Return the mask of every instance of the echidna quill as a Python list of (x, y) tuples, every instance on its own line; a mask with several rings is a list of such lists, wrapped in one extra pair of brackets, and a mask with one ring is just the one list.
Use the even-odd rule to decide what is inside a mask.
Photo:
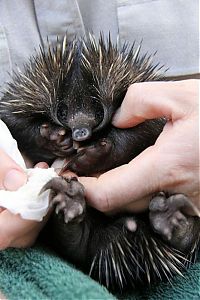
[[(106, 40), (101, 36), (97, 42), (91, 35), (88, 41), (83, 40), (68, 42), (66, 36), (54, 47), (48, 46), (46, 53), (42, 50), (26, 64), (24, 72), (16, 72), (0, 103), (0, 116), (7, 125), (18, 143), (20, 150), (34, 162), (43, 161), (51, 162), (59, 157), (66, 158), (70, 161), (65, 168), (73, 171), (79, 175), (89, 175), (107, 170), (128, 162), (146, 148), (154, 143), (162, 130), (165, 123), (164, 119), (149, 120), (131, 129), (116, 129), (111, 124), (111, 119), (114, 113), (121, 103), (129, 85), (135, 82), (158, 80), (162, 74), (160, 66), (152, 64), (152, 56), (140, 56), (140, 47), (130, 47), (126, 44), (121, 48), (112, 44), (110, 39)], [(121, 214), (113, 216), (107, 216), (88, 206), (85, 201), (83, 186), (74, 178), (65, 179), (61, 176), (50, 181), (43, 189), (51, 189), (51, 203), (55, 206), (55, 211), (47, 227), (47, 232), (50, 232), (49, 239), (59, 252), (85, 272), (105, 286), (110, 290), (122, 291), (140, 284), (152, 283), (158, 280), (170, 280), (174, 275), (179, 274), (196, 259), (200, 242), (200, 219), (196, 217), (187, 217), (182, 210), (186, 206), (195, 208), (187, 197), (181, 194), (175, 195), (168, 195), (163, 192), (155, 196), (150, 203), (148, 212), (141, 214)]]

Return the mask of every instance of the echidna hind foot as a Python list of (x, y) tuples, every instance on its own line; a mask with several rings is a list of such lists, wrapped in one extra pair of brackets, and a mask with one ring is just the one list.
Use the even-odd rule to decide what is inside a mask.
[(200, 230), (200, 222), (198, 217), (190, 217), (186, 215), (184, 210), (188, 209), (192, 210), (194, 214), (199, 215), (199, 211), (198, 210), (188, 197), (183, 194), (178, 194), (168, 195), (162, 191), (152, 199), (149, 206), (149, 217), (151, 226), (156, 233), (165, 240), (171, 245), (175, 248), (180, 250), (184, 252), (191, 248), (191, 244), (195, 244), (196, 236), (196, 231)]
[[(77, 201), (77, 194), (80, 199), (79, 204), (83, 202), (84, 195), (82, 186), (76, 180), (72, 186), (73, 178), (66, 181), (59, 179), (50, 182), (49, 187), (53, 189), (52, 200), (54, 204), (58, 205), (59, 210), (63, 211), (65, 223), (70, 221), (77, 222), (79, 229), (79, 235), (84, 242), (80, 243), (86, 248), (84, 259), (84, 269), (90, 276), (101, 284), (106, 286), (110, 291), (124, 291), (137, 286), (146, 284), (150, 285), (158, 281), (171, 281), (174, 275), (178, 275), (182, 276), (186, 268), (193, 262), (198, 251), (200, 236), (199, 230), (200, 226), (200, 221), (194, 218), (184, 215), (177, 219), (182, 223), (174, 222), (174, 213), (181, 214), (179, 210), (186, 205), (190, 205), (188, 198), (181, 194), (168, 196), (164, 193), (159, 193), (150, 203), (150, 212), (149, 210), (150, 223), (148, 220), (148, 214), (138, 215), (127, 215), (110, 218), (102, 217), (99, 224), (95, 229), (90, 225), (95, 221), (98, 225), (98, 218), (90, 216), (91, 211), (86, 208), (86, 213), (82, 215), (81, 219), (75, 215), (69, 220), (66, 216), (71, 213)], [(75, 196), (73, 205), (67, 206), (60, 201), (62, 193), (62, 189), (66, 199), (66, 191), (70, 196), (70, 203), (73, 203), (73, 197)], [(171, 240), (166, 242), (164, 233), (168, 232), (168, 226), (172, 231)], [(65, 249), (71, 247), (70, 240), (68, 245), (66, 240), (63, 245)], [(80, 232), (80, 222), (83, 222), (82, 229)], [(69, 258), (72, 255), (66, 250)], [(66, 187), (70, 182), (70, 190)], [(171, 220), (173, 226), (169, 227)], [(77, 247), (77, 244), (72, 247)]]
[(185, 268), (187, 261), (184, 254), (168, 245), (157, 236), (147, 229), (147, 224), (143, 222), (140, 218), (128, 216), (121, 219), (121, 225), (119, 220), (112, 224), (112, 238), (105, 246), (101, 246), (97, 251), (92, 261), (89, 273), (91, 277), (107, 287), (111, 291), (116, 292), (123, 291), (148, 284), (149, 285), (158, 281), (170, 281), (174, 275), (181, 275)]
[[(162, 192), (151, 200), (149, 214), (150, 222), (149, 224), (147, 215), (139, 215), (123, 217), (112, 224), (112, 239), (103, 247), (99, 248), (92, 262), (90, 270), (90, 276), (98, 281), (112, 291), (122, 291), (141, 285), (150, 284), (160, 281), (171, 281), (175, 275), (183, 276), (186, 269), (196, 260), (199, 248), (200, 240), (200, 218), (196, 217), (190, 217), (181, 212), (183, 207), (192, 207), (196, 209), (187, 197), (182, 194), (168, 196)], [(166, 238), (171, 230), (170, 240)]]
[[(171, 244), (162, 239), (162, 229), (165, 233), (166, 222), (174, 217), (174, 212), (179, 210), (183, 203), (173, 204), (173, 208), (171, 213), (167, 212), (167, 219), (162, 213), (171, 208), (171, 201), (162, 192), (150, 202), (150, 223), (148, 220), (148, 213), (141, 215), (128, 215), (108, 217), (104, 216), (92, 209), (85, 206), (84, 189), (82, 185), (78, 182), (76, 178), (71, 178), (55, 178), (48, 183), (42, 190), (51, 189), (50, 199), (52, 204), (56, 207), (54, 211), (63, 215), (63, 222), (59, 220), (60, 227), (56, 227), (62, 246), (62, 253), (80, 267), (101, 284), (106, 286), (111, 291), (123, 291), (140, 285), (149, 284), (159, 281), (171, 281), (174, 275), (182, 275), (184, 271), (195, 258), (197, 252), (200, 237), (199, 228), (200, 223), (195, 218), (184, 216), (179, 220), (184, 220), (183, 226), (174, 228), (172, 233), (173, 237)], [(159, 234), (155, 232), (155, 225), (163, 216), (163, 221), (159, 226)], [(178, 200), (181, 195), (172, 195)], [(77, 264), (77, 253), (81, 261)], [(77, 239), (72, 238), (76, 233)], [(163, 202), (166, 206), (164, 211), (163, 207)], [(192, 239), (185, 238), (189, 235)], [(187, 241), (187, 247), (183, 247)], [(94, 221), (97, 226), (93, 227)], [(183, 194), (181, 199), (185, 199)], [(178, 224), (172, 222), (174, 226)]]
[(51, 189), (49, 199), (50, 203), (50, 207), (55, 207), (55, 213), (57, 214), (62, 213), (63, 215), (64, 221), (66, 224), (73, 221), (78, 223), (83, 220), (86, 206), (84, 194), (84, 189), (82, 185), (78, 181), (76, 177), (70, 177), (66, 178), (62, 177), (57, 177), (49, 181), (42, 189), (41, 193), (49, 189)]

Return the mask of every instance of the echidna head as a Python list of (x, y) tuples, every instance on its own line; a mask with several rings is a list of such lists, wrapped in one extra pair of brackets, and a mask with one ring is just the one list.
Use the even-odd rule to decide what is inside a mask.
[(65, 87), (66, 95), (64, 92), (57, 108), (57, 117), (60, 123), (65, 127), (67, 126), (72, 132), (72, 139), (79, 142), (87, 140), (95, 133), (107, 126), (111, 121), (113, 113), (123, 100), (128, 84), (130, 84), (132, 79), (130, 68), (132, 68), (132, 57), (128, 58), (128, 56), (120, 52), (117, 46), (113, 46), (111, 40), (105, 41), (104, 40), (102, 35), (98, 41), (92, 36), (90, 36), (88, 42), (81, 41), (79, 44), (81, 54), (78, 57), (78, 66), (75, 67), (73, 75), (71, 79), (70, 86)]
[[(110, 36), (106, 41), (102, 34), (97, 41), (91, 34), (87, 41), (82, 40), (79, 44), (80, 52), (78, 67), (79, 67), (79, 77), (75, 79), (75, 85), (73, 81), (70, 84), (74, 86), (72, 94), (68, 92), (67, 101), (70, 105), (68, 105), (67, 120), (69, 128), (72, 130), (72, 138), (76, 141), (83, 141), (89, 139), (93, 133), (95, 133), (106, 127), (111, 121), (113, 114), (122, 102), (129, 85), (135, 82), (154, 80), (158, 75), (156, 71), (157, 66), (151, 65), (151, 56), (145, 56), (139, 57), (141, 45), (136, 48), (130, 47), (126, 44), (121, 48), (117, 45), (112, 44)], [(59, 118), (63, 118), (63, 111), (62, 104), (58, 110)]]
[(67, 94), (63, 96), (58, 105), (57, 110), (57, 118), (59, 122), (64, 127), (70, 129), (72, 133), (72, 140), (79, 142), (84, 141), (90, 139), (94, 132), (96, 132), (107, 125), (111, 119), (113, 111), (112, 107), (104, 105), (97, 96), (92, 89), (90, 85), (85, 84), (85, 82), (81, 80), (76, 80), (72, 86), (70, 90), (68, 88)]
[(140, 48), (140, 44), (136, 49), (134, 45), (130, 48), (126, 43), (122, 48), (117, 45), (113, 45), (110, 38), (106, 41), (101, 34), (98, 41), (91, 35), (87, 41), (81, 40), (78, 44), (77, 40), (68, 43), (66, 35), (61, 42), (58, 41), (55, 48), (47, 45), (48, 50), (46, 53), (43, 49), (25, 65), (25, 72), (16, 73), (14, 77), (14, 81), (9, 84), (7, 92), (0, 104), (0, 111), (6, 116), (10, 114), (15, 114), (20, 118), (30, 119), (31, 124), (34, 124), (33, 119), (37, 125), (41, 116), (41, 122), (51, 122), (66, 129), (71, 131), (72, 140), (80, 142), (87, 140), (109, 124), (114, 113), (121, 103), (129, 85), (135, 82), (145, 81), (149, 81), (159, 77), (157, 66), (151, 63), (152, 57), (145, 55), (139, 58)]

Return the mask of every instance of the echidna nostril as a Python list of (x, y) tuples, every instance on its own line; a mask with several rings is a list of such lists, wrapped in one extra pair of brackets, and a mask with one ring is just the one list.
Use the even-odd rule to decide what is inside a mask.
[(88, 139), (91, 135), (91, 129), (88, 127), (82, 127), (80, 128), (75, 128), (72, 132), (72, 136), (73, 140), (78, 141), (82, 141)]

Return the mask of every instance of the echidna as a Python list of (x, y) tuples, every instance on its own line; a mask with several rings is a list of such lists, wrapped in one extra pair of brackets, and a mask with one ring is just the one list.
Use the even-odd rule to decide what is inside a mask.
[[(68, 43), (66, 36), (53, 47), (49, 46), (47, 51), (42, 50), (27, 63), (23, 72), (16, 72), (0, 103), (0, 116), (7, 125), (18, 143), (20, 150), (34, 162), (43, 161), (51, 162), (59, 157), (66, 158), (70, 161), (65, 168), (73, 171), (79, 175), (89, 175), (105, 171), (128, 162), (145, 149), (154, 143), (162, 130), (166, 119), (149, 120), (131, 129), (117, 129), (111, 125), (111, 119), (114, 113), (121, 103), (129, 85), (135, 82), (158, 80), (162, 75), (161, 66), (152, 64), (152, 56), (140, 55), (140, 45), (130, 47), (125, 43), (121, 49), (118, 45), (113, 45), (110, 38), (105, 41), (102, 34), (97, 42), (94, 37), (90, 36), (89, 40), (76, 40)], [(157, 280), (170, 280), (173, 275), (179, 274), (196, 259), (200, 242), (200, 219), (196, 217), (188, 217), (181, 211), (183, 207), (189, 206), (195, 209), (187, 197), (181, 194), (175, 195), (168, 195), (163, 192), (155, 196), (150, 203), (148, 212), (140, 214), (125, 213), (112, 216), (107, 216), (88, 206), (85, 201), (83, 186), (74, 178), (60, 178), (51, 180), (43, 189), (51, 189), (51, 201), (55, 206), (55, 211), (46, 229), (50, 232), (49, 238), (60, 253), (80, 268), (109, 289), (122, 291), (126, 288), (133, 287), (137, 284), (151, 283)]]

